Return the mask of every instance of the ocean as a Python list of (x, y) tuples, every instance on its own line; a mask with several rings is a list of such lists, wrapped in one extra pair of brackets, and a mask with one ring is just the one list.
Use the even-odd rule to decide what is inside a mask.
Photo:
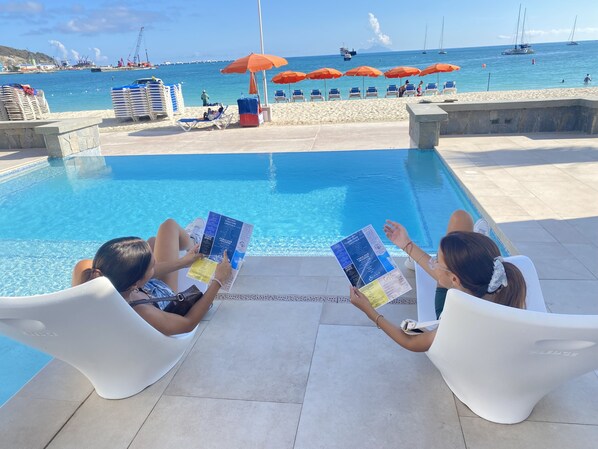
[[(271, 82), (273, 76), (285, 70), (308, 72), (324, 67), (332, 67), (344, 72), (354, 67), (365, 65), (377, 68), (383, 72), (396, 66), (414, 66), (422, 69), (436, 62), (447, 62), (462, 67), (459, 71), (423, 77), (423, 83), (452, 80), (456, 81), (459, 92), (526, 90), (566, 87), (583, 87), (583, 80), (587, 73), (598, 76), (598, 41), (583, 41), (577, 46), (569, 46), (564, 43), (533, 44), (536, 54), (505, 56), (500, 53), (510, 46), (502, 46), (447, 49), (447, 54), (439, 55), (437, 50), (428, 50), (427, 55), (418, 51), (408, 51), (358, 54), (350, 61), (344, 61), (340, 54), (287, 58), (288, 65), (267, 71), (268, 92), (271, 103), (275, 89), (289, 89), (288, 85), (278, 85)], [(43, 89), (52, 112), (112, 109), (110, 88), (130, 84), (137, 78), (156, 76), (168, 84), (181, 83), (186, 106), (201, 106), (200, 96), (203, 89), (207, 91), (211, 101), (234, 105), (237, 99), (247, 94), (249, 86), (249, 74), (223, 74), (219, 72), (229, 61), (160, 66), (154, 70), (92, 73), (89, 69), (78, 71), (63, 71), (50, 73), (7, 75), (0, 76), (0, 84), (17, 83), (28, 84), (35, 88)], [(389, 84), (401, 84), (405, 79), (342, 77), (335, 80), (322, 81), (318, 80), (305, 80), (290, 87), (303, 89), (306, 94), (313, 88), (327, 89), (337, 86), (345, 98), (350, 87), (375, 86), (383, 93)], [(260, 91), (262, 86), (261, 75), (257, 74)], [(419, 82), (420, 78), (415, 76), (410, 82)]]

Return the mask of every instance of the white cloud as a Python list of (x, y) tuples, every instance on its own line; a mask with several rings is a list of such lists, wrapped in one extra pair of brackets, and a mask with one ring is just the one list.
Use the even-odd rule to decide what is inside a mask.
[(373, 13), (368, 13), (370, 25), (373, 31), (376, 36), (374, 40), (375, 41), (385, 46), (388, 46), (392, 44), (392, 42), (389, 36), (383, 33), (382, 33), (380, 25), (378, 20)]
[(49, 43), (60, 51), (62, 60), (63, 59), (67, 59), (67, 57), (68, 53), (66, 48), (60, 41), (56, 40), (50, 40)]
[(94, 53), (95, 57), (95, 62), (100, 63), (98, 62), (106, 61), (109, 59), (105, 56), (101, 54), (101, 50), (99, 48), (95, 47), (91, 49)]
[(76, 50), (72, 49), (70, 51), (76, 63), (78, 61), (81, 59), (80, 55)]

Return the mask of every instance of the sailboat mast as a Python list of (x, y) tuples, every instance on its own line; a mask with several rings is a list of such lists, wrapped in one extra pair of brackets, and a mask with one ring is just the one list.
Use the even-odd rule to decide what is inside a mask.
[(521, 43), (522, 45), (525, 44), (524, 37), (525, 24), (526, 16), (526, 9), (525, 7), (524, 12), (522, 25), (521, 32)]
[(443, 49), (443, 42), (444, 24), (444, 17), (443, 15), (442, 22), (441, 31), (439, 47), (440, 47), (440, 51), (444, 50)]
[(517, 45), (518, 39), (519, 28), (521, 12), (521, 4), (519, 5), (518, 22), (517, 20), (516, 34), (514, 48), (517, 49)]
[(574, 20), (574, 24), (573, 27), (569, 41), (572, 42), (574, 41), (574, 35), (576, 27), (577, 15), (576, 15)]
[(427, 35), (428, 24), (426, 22), (425, 31), (424, 43), (423, 50), (422, 54), (426, 54)]

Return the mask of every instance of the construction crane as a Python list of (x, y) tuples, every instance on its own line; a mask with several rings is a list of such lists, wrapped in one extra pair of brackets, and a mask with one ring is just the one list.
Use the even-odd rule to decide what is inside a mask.
[(144, 28), (145, 27), (141, 27), (138, 37), (138, 38), (133, 59), (133, 63), (136, 65), (140, 65), (139, 51), (142, 39)]

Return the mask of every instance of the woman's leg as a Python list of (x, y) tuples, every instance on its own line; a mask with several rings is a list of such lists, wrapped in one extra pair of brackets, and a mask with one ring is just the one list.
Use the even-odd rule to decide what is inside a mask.
[[(463, 210), (456, 210), (450, 217), (447, 228), (447, 233), (458, 231), (473, 231), (473, 219), (469, 213)], [(438, 285), (437, 286), (435, 296), (435, 309), (437, 318), (439, 318), (444, 306), (448, 289)]]
[[(158, 232), (153, 242), (153, 251), (157, 262), (175, 261), (179, 259), (179, 251), (191, 248), (193, 243), (184, 229), (173, 219), (168, 219), (160, 225)], [(178, 288), (178, 273), (175, 271), (159, 277), (166, 283), (176, 292)]]

